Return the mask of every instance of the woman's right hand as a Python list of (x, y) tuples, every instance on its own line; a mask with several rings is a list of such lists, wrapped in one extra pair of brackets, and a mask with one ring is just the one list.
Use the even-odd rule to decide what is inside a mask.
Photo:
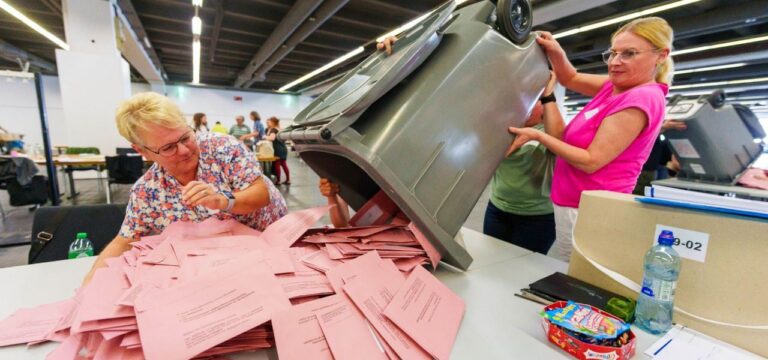
[(339, 185), (334, 183), (329, 180), (325, 178), (321, 178), (319, 182), (319, 189), (321, 193), (324, 197), (331, 198), (336, 196), (339, 192)]

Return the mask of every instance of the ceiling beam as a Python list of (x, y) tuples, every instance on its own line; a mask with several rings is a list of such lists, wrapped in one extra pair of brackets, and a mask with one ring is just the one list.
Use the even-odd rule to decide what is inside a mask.
[(305, 22), (323, 1), (314, 0), (298, 0), (290, 9), (257, 52), (247, 66), (243, 69), (234, 83), (234, 87), (242, 87), (245, 83), (251, 79), (253, 75), (258, 69), (286, 40), (300, 25)]
[(265, 75), (277, 64), (282, 60), (301, 43), (343, 7), (350, 0), (327, 0), (318, 8), (314, 16), (315, 20), (306, 22), (299, 27), (286, 41), (284, 45), (276, 51), (253, 73), (252, 78), (245, 83), (243, 87), (249, 87), (255, 82), (265, 78)]
[(23, 62), (29, 62), (33, 66), (52, 72), (56, 72), (56, 65), (44, 59), (19, 48), (1, 39), (0, 40), (0, 57), (12, 62), (16, 63), (20, 60)]
[(62, 15), (61, 3), (59, 1), (51, 0), (41, 0), (41, 2), (55, 14), (60, 15)]
[[(766, 0), (755, 0), (728, 6), (720, 6), (695, 16), (684, 17), (668, 20), (674, 30), (676, 41), (733, 29), (737, 27), (754, 26), (768, 21), (768, 12), (755, 11)], [(577, 44), (581, 48), (587, 47), (591, 49), (574, 53), (568, 51), (569, 46), (564, 46), (570, 59), (578, 59), (595, 57), (610, 46), (610, 34), (596, 38), (592, 38), (590, 42)]]
[(615, 0), (556, 0), (539, 7), (533, 7), (533, 26), (544, 24), (601, 6), (617, 1)]
[(140, 71), (145, 78), (148, 76), (153, 76), (146, 73), (153, 72), (151, 67), (162, 77), (162, 75), (165, 71), (161, 60), (150, 42), (146, 31), (136, 10), (133, 5), (131, 0), (117, 0), (117, 4), (134, 35), (135, 35), (135, 40), (139, 43), (135, 44), (136, 50), (143, 51), (146, 57), (148, 57), (152, 66), (149, 67), (142, 71)]
[(215, 56), (218, 39), (222, 24), (224, 14), (225, 0), (216, 0), (215, 5), (216, 13), (212, 30), (209, 49), (209, 61), (214, 64), (215, 61)]

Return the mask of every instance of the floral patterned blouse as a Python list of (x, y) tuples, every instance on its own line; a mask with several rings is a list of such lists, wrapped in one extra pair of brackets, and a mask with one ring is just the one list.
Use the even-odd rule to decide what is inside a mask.
[(132, 187), (124, 221), (119, 232), (120, 236), (137, 239), (143, 236), (153, 235), (161, 233), (165, 227), (176, 221), (188, 221), (199, 222), (214, 216), (222, 220), (235, 219), (244, 224), (256, 229), (261, 230), (287, 213), (287, 207), (284, 199), (273, 183), (262, 174), (259, 162), (254, 154), (246, 149), (244, 145), (233, 137), (214, 133), (197, 133), (196, 140), (200, 153), (196, 180), (213, 185), (218, 190), (235, 192), (245, 189), (258, 179), (262, 178), (267, 187), (270, 197), (270, 204), (249, 214), (237, 215), (215, 210), (211, 210), (202, 206), (190, 207), (181, 202), (183, 186), (172, 175), (155, 163)]

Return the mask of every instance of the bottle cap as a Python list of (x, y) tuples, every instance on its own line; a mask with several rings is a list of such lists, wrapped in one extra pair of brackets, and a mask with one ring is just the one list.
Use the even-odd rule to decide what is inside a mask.
[(669, 246), (673, 245), (675, 238), (672, 231), (667, 230), (663, 230), (659, 236), (658, 241), (659, 244)]
[(88, 237), (87, 234), (88, 233), (82, 232), (78, 233), (77, 232), (76, 238), (79, 239), (86, 239)]

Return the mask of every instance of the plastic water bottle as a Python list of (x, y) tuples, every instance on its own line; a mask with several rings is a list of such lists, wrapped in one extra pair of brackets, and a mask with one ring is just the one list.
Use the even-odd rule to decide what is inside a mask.
[(654, 245), (646, 254), (644, 260), (644, 272), (642, 290), (637, 301), (635, 325), (647, 332), (653, 334), (660, 334), (669, 330), (672, 326), (673, 304), (674, 296), (680, 269), (680, 258), (677, 252), (672, 248), (675, 238), (671, 231), (663, 230), (658, 239), (658, 245)]
[(70, 259), (86, 257), (93, 256), (94, 252), (92, 242), (88, 238), (87, 233), (81, 232), (76, 235), (76, 239), (72, 242), (69, 248), (68, 258)]

